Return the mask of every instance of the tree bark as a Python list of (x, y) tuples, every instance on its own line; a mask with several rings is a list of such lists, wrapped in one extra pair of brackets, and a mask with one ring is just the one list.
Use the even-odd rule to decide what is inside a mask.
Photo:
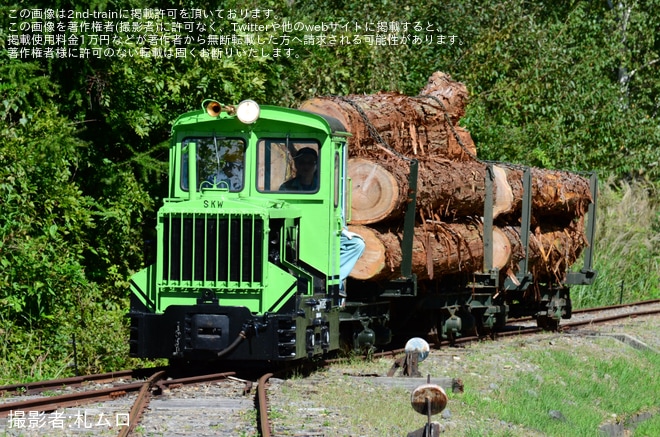
[[(486, 164), (476, 161), (454, 161), (435, 158), (419, 160), (417, 192), (417, 208), (425, 218), (452, 220), (468, 216), (484, 216)], [(409, 161), (383, 154), (379, 159), (351, 158), (348, 163), (348, 174), (352, 181), (351, 224), (371, 224), (383, 221), (400, 219), (404, 213), (408, 198)], [(585, 214), (589, 204), (592, 200), (588, 180), (572, 173), (532, 168), (532, 216), (534, 225), (542, 222), (544, 217), (561, 217), (564, 223)], [(499, 221), (518, 223), (521, 215), (523, 194), (522, 169), (493, 165), (493, 217), (505, 216)]]
[[(483, 267), (484, 253), (482, 223), (475, 222), (465, 224), (452, 224), (438, 223), (424, 227), (420, 225), (415, 228), (412, 254), (412, 270), (420, 280), (429, 279), (452, 273), (481, 271)], [(400, 278), (400, 268), (403, 258), (401, 250), (401, 234), (364, 226), (352, 226), (348, 229), (364, 238), (366, 245), (365, 252), (358, 261), (350, 275), (356, 279), (375, 281)], [(502, 269), (511, 261), (513, 248), (505, 233), (494, 227), (493, 236), (493, 267)]]
[[(540, 224), (542, 218), (556, 217), (565, 223), (576, 218), (584, 216), (588, 209), (589, 204), (593, 202), (588, 179), (581, 175), (569, 172), (530, 167), (532, 180), (532, 212), (533, 224)], [(524, 191), (523, 186), (523, 170), (517, 166), (502, 164), (506, 171), (506, 177), (513, 194), (513, 214), (520, 216)]]
[[(483, 227), (482, 223), (476, 221), (468, 223), (434, 223), (416, 227), (413, 241), (412, 260), (412, 272), (416, 274), (419, 280), (431, 279), (450, 274), (484, 271), (484, 256)], [(536, 228), (531, 236), (529, 246), (529, 265), (534, 277), (542, 281), (560, 281), (564, 279), (569, 266), (577, 260), (587, 243), (582, 230), (582, 224), (576, 222), (565, 228), (550, 227), (545, 229)], [(400, 268), (403, 258), (401, 247), (402, 234), (372, 227), (357, 225), (348, 228), (364, 238), (366, 245), (364, 254), (358, 261), (350, 275), (353, 279), (377, 281), (395, 279), (401, 276)], [(520, 227), (506, 226), (493, 228), (493, 268), (514, 273), (518, 271), (518, 263), (524, 256), (520, 235)]]
[(420, 90), (419, 97), (429, 96), (438, 100), (442, 107), (447, 113), (451, 120), (451, 125), (457, 125), (458, 121), (464, 116), (469, 94), (466, 86), (462, 83), (454, 81), (450, 76), (445, 73), (439, 71), (433, 73), (429, 78), (427, 84)]
[[(572, 221), (565, 227), (555, 225), (535, 226), (530, 234), (529, 251), (529, 269), (537, 282), (560, 282), (564, 281), (569, 268), (577, 261), (588, 242), (584, 233), (584, 216), (576, 220)], [(520, 245), (520, 227), (507, 226), (500, 229), (508, 236), (510, 243)], [(514, 247), (514, 251), (519, 249)]]
[[(379, 150), (390, 149), (392, 152), (412, 157), (423, 156), (432, 156), (463, 160), (476, 156), (476, 147), (468, 131), (457, 125), (458, 120), (464, 115), (467, 98), (467, 91), (464, 84), (454, 81), (444, 73), (434, 73), (420, 96), (412, 97), (395, 92), (384, 92), (368, 95), (328, 96), (313, 98), (302, 103), (299, 109), (330, 116), (338, 119), (352, 136), (348, 140), (350, 156), (364, 156)], [(375, 139), (374, 130), (384, 140), (384, 144)]]

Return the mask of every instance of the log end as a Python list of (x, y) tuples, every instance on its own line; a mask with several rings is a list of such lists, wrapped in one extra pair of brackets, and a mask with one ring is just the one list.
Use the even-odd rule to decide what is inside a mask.
[(348, 163), (348, 175), (352, 181), (351, 202), (351, 224), (364, 224), (375, 223), (388, 217), (396, 210), (399, 197), (399, 185), (392, 174), (376, 163), (362, 158), (351, 158)]
[(302, 102), (298, 109), (304, 111), (311, 112), (319, 115), (323, 115), (335, 118), (343, 125), (345, 129), (349, 129), (351, 126), (346, 113), (342, 109), (339, 105), (332, 100), (323, 98), (314, 98), (309, 100)]
[(513, 250), (512, 248), (512, 244), (507, 236), (503, 231), (496, 227), (493, 230), (493, 266), (496, 268), (501, 270), (508, 265), (511, 259)]
[(514, 207), (514, 198), (512, 189), (507, 180), (507, 174), (505, 169), (496, 165), (493, 167), (495, 179), (494, 182), (496, 188), (495, 191), (495, 196), (493, 209), (493, 216), (496, 217), (501, 214), (505, 214), (513, 211)]
[(385, 247), (374, 231), (370, 227), (355, 225), (348, 226), (349, 231), (354, 232), (363, 238), (365, 242), (365, 250), (357, 262), (349, 276), (354, 279), (365, 280), (371, 279), (382, 271), (385, 267)]

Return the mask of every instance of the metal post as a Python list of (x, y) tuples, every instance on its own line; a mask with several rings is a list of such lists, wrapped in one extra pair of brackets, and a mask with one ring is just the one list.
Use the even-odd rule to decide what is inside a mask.
[(401, 275), (405, 278), (410, 278), (412, 273), (412, 253), (414, 234), (414, 226), (416, 210), (417, 185), (418, 173), (418, 161), (414, 159), (410, 161), (409, 186), (409, 194), (408, 203), (404, 218), (404, 226), (403, 239), (401, 244), (402, 252)]
[(529, 245), (531, 221), (532, 195), (532, 186), (531, 169), (526, 167), (523, 174), (523, 193), (522, 206), (521, 229), (521, 241), (524, 253), (524, 258), (519, 263), (519, 269), (518, 274), (520, 282), (527, 275), (529, 258)]
[(597, 271), (593, 270), (592, 266), (596, 227), (596, 209), (597, 201), (598, 181), (597, 174), (593, 173), (589, 179), (592, 202), (588, 205), (587, 216), (587, 224), (585, 232), (586, 238), (588, 243), (583, 253), (584, 259), (584, 263), (580, 272), (568, 272), (565, 283), (568, 285), (592, 285), (597, 275)]
[(595, 239), (596, 225), (596, 210), (598, 190), (598, 181), (597, 174), (593, 173), (590, 178), (590, 186), (592, 201), (589, 205), (587, 213), (588, 220), (586, 232), (586, 236), (588, 243), (584, 253), (584, 264), (583, 271), (588, 271), (592, 270), (593, 254), (593, 247)]
[(485, 197), (483, 223), (484, 258), (483, 269), (484, 273), (490, 272), (493, 268), (493, 216), (494, 198), (493, 194), (494, 184), (494, 171), (492, 163), (488, 163), (486, 168), (485, 185)]

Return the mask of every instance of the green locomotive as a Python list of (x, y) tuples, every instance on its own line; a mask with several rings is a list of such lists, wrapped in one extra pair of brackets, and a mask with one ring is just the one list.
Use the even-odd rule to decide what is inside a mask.
[[(569, 284), (591, 284), (596, 273), (591, 269), (591, 244), (582, 271), (569, 274), (565, 284), (547, 284), (531, 301), (526, 291), (531, 281), (522, 265), (518, 279), (502, 281), (486, 259), (482, 274), (449, 278), (442, 293), (418, 297), (416, 278), (409, 265), (415, 217), (416, 160), (410, 160), (410, 197), (402, 228), (401, 248), (404, 256), (399, 277), (386, 283), (353, 283), (350, 302), (344, 302), (343, 279), (340, 275), (342, 235), (350, 205), (351, 187), (347, 172), (349, 134), (338, 121), (329, 116), (280, 107), (260, 106), (249, 99), (234, 107), (210, 100), (203, 102), (202, 109), (183, 114), (173, 123), (170, 150), (168, 195), (157, 215), (157, 262), (131, 277), (131, 356), (206, 361), (213, 360), (286, 361), (326, 354), (340, 348), (340, 336), (357, 348), (389, 343), (393, 335), (389, 325), (392, 312), (414, 321), (423, 312), (434, 314), (439, 336), (450, 339), (476, 327), (490, 329), (502, 324), (509, 315), (536, 315), (543, 324), (556, 324), (560, 318), (570, 318)], [(528, 177), (525, 183), (525, 204), (522, 217), (523, 241), (529, 238), (529, 210), (531, 183)], [(494, 220), (484, 209), (484, 245), (490, 245), (488, 228)], [(592, 243), (594, 212), (592, 204), (587, 235)], [(596, 179), (591, 180), (594, 200)]]
[[(309, 113), (276, 107), (258, 106), (254, 101), (244, 101), (236, 107), (222, 105), (215, 101), (205, 101), (203, 109), (181, 115), (172, 126), (168, 196), (157, 215), (157, 261), (131, 278), (131, 355), (142, 357), (165, 357), (181, 359), (289, 360), (321, 354), (338, 348), (340, 285), (338, 272), (341, 233), (347, 200), (345, 179), (347, 134), (336, 121)], [(295, 158), (301, 151), (314, 152), (317, 161), (312, 183), (296, 191), (282, 185), (295, 175)]]

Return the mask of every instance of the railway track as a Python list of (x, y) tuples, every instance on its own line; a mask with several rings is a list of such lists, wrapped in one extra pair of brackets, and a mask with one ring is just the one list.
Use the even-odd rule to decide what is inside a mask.
[[(617, 320), (628, 318), (660, 314), (660, 299), (640, 302), (602, 307), (582, 309), (573, 311), (571, 320), (562, 320), (558, 327), (557, 331), (562, 332), (587, 326), (603, 324)], [(542, 327), (536, 326), (534, 319), (530, 317), (509, 320), (505, 329), (494, 334), (494, 337), (502, 337), (526, 335), (530, 335), (544, 331)], [(456, 344), (473, 342), (483, 339), (483, 337), (477, 336), (469, 336), (456, 339)], [(451, 344), (447, 341), (443, 341), (442, 345), (448, 346)]]
[[(84, 431), (86, 435), (115, 435), (122, 437), (132, 435), (136, 427), (145, 415), (153, 397), (190, 387), (202, 385), (228, 386), (227, 382), (243, 386), (242, 393), (247, 396), (251, 391), (253, 386), (252, 381), (235, 378), (236, 372), (228, 372), (200, 375), (182, 378), (167, 378), (167, 371), (159, 368), (146, 380), (126, 382), (125, 378), (131, 378), (136, 375), (134, 371), (115, 372), (110, 374), (95, 375), (0, 387), (0, 393), (19, 397), (0, 404), (0, 418), (6, 418), (8, 425), (6, 431), (12, 430), (28, 432), (20, 435), (69, 435), (66, 431)], [(270, 423), (268, 418), (267, 397), (267, 380), (273, 375), (269, 373), (259, 378), (255, 399), (248, 404), (255, 405), (259, 413), (259, 423), (254, 425), (262, 436), (270, 436)], [(123, 398), (113, 418), (106, 417), (101, 426), (99, 418), (95, 417), (93, 421), (87, 422), (87, 412), (92, 410), (89, 405), (116, 401)], [(62, 394), (34, 396), (55, 390), (73, 392)], [(110, 387), (87, 389), (86, 385), (108, 384)], [(230, 405), (237, 399), (228, 397), (224, 402)], [(78, 413), (64, 413), (63, 410), (75, 408)]]
[[(82, 408), (91, 404), (123, 400), (117, 408), (116, 419), (108, 428), (87, 435), (108, 435), (129, 436), (149, 413), (148, 408), (153, 397), (159, 398), (165, 393), (171, 393), (184, 387), (221, 385), (229, 381), (235, 386), (242, 386), (243, 397), (252, 392), (253, 381), (237, 378), (237, 372), (216, 373), (180, 378), (167, 378), (167, 368), (150, 368), (152, 369), (131, 370), (22, 384), (17, 384), (0, 387), (0, 394), (8, 400), (0, 405), (0, 418), (6, 418), (8, 424), (23, 423), (27, 430), (30, 423), (50, 423), (53, 427), (57, 422), (47, 418), (57, 418), (57, 412), (70, 408)], [(574, 311), (573, 320), (560, 324), (560, 331), (572, 330), (625, 318), (641, 317), (660, 313), (660, 300)], [(257, 379), (257, 388), (251, 403), (256, 410), (254, 428), (258, 435), (269, 437), (271, 433), (271, 422), (268, 416), (268, 381), (274, 374), (268, 373)], [(497, 333), (497, 337), (538, 333), (542, 329), (532, 325), (532, 319), (511, 320), (506, 331)], [(374, 354), (370, 357), (388, 357), (403, 353), (401, 349)], [(483, 340), (483, 337), (473, 336), (455, 339), (457, 344)], [(21, 435), (57, 435), (52, 428), (47, 432)], [(448, 342), (443, 342), (434, 347), (450, 346)], [(327, 360), (328, 365), (336, 360)]]

